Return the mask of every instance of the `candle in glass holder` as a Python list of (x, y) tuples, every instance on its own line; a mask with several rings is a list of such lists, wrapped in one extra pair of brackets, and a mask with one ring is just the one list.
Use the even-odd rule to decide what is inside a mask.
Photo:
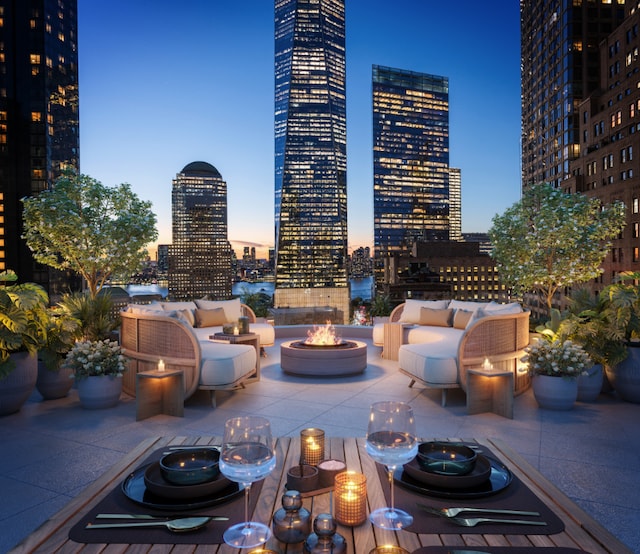
[(165, 370), (165, 364), (163, 360), (159, 360), (157, 370), (160, 372), (164, 372)]
[(233, 328), (233, 335), (239, 335), (239, 327), (236, 323)]
[(489, 370), (493, 369), (493, 367), (488, 358), (485, 358), (482, 366), (484, 370)]
[(367, 501), (366, 478), (363, 474), (351, 471), (347, 471), (336, 475), (334, 495), (335, 501), (335, 519), (340, 523), (347, 526), (356, 526), (362, 524), (367, 518)]
[(300, 437), (301, 443), (301, 463), (314, 466), (318, 465), (324, 458), (324, 431), (316, 428), (309, 428), (301, 431)]

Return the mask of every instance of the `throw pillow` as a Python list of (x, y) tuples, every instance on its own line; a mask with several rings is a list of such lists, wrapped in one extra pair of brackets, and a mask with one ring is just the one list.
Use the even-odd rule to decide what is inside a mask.
[(242, 315), (241, 308), (241, 303), (239, 298), (225, 301), (212, 301), (201, 299), (195, 301), (198, 309), (210, 309), (223, 308), (225, 313), (226, 321), (227, 323), (237, 322)]
[(453, 319), (453, 327), (457, 329), (462, 329), (462, 330), (466, 328), (469, 321), (474, 314), (474, 311), (458, 309), (455, 312)]
[(456, 300), (451, 300), (449, 307), (453, 309), (461, 309), (471, 311), (475, 311), (480, 308), (484, 308), (489, 304), (486, 302), (462, 301)]
[(195, 326), (199, 328), (221, 326), (227, 322), (225, 312), (223, 307), (212, 309), (195, 309)]
[(405, 301), (403, 310), (399, 320), (400, 322), (407, 323), (419, 324), (420, 320), (420, 311), (422, 307), (433, 309), (447, 309), (449, 302), (448, 300), (425, 301), (413, 300), (409, 299)]
[(486, 311), (484, 308), (480, 308), (476, 310), (475, 310), (469, 320), (467, 324), (467, 328), (472, 326), (478, 320), (490, 315), (495, 315), (490, 312)]
[(449, 309), (434, 309), (422, 307), (420, 311), (420, 317), (419, 324), (421, 325), (445, 327), (450, 327), (453, 310)]

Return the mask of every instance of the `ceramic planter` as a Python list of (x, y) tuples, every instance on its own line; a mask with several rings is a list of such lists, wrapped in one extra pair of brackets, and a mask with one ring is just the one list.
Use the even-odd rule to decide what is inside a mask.
[(16, 365), (9, 375), (5, 378), (0, 380), (0, 415), (7, 415), (19, 411), (24, 403), (30, 396), (35, 386), (37, 378), (37, 357), (26, 352), (17, 352), (10, 355)]
[(577, 400), (581, 402), (594, 402), (598, 397), (603, 388), (604, 374), (602, 365), (598, 364), (588, 369), (588, 375), (582, 375), (577, 378), (578, 390)]
[(606, 373), (609, 381), (620, 398), (628, 402), (636, 403), (640, 403), (640, 346), (629, 346), (627, 358), (612, 368), (606, 367)]
[(73, 381), (71, 377), (72, 371), (70, 368), (63, 366), (56, 371), (52, 371), (48, 369), (43, 362), (38, 361), (38, 371), (36, 384), (36, 388), (45, 400), (57, 399), (66, 397), (69, 391), (73, 385)]
[(578, 384), (576, 378), (566, 378), (557, 376), (539, 375), (533, 376), (533, 390), (536, 401), (541, 408), (552, 410), (568, 410), (572, 409), (576, 401), (578, 393)]
[(118, 404), (122, 390), (122, 385), (123, 381), (121, 377), (105, 376), (92, 376), (77, 381), (78, 396), (82, 407), (86, 409), (103, 409), (113, 407)]

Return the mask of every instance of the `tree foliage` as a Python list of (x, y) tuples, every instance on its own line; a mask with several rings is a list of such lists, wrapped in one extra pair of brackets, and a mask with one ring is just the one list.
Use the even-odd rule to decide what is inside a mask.
[(107, 280), (113, 277), (128, 277), (137, 271), (147, 256), (146, 245), (157, 239), (156, 216), (151, 210), (151, 202), (142, 201), (132, 191), (129, 184), (121, 184), (116, 187), (106, 187), (96, 180), (86, 175), (67, 172), (48, 190), (42, 192), (36, 196), (23, 199), (25, 232), (24, 237), (36, 261), (60, 270), (70, 269), (78, 273), (86, 280), (90, 295), (93, 299)]
[(625, 224), (624, 205), (619, 201), (603, 207), (599, 200), (587, 197), (581, 194), (568, 194), (554, 188), (549, 184), (543, 183), (526, 188), (522, 198), (502, 214), (494, 217), (489, 233), (494, 249), (492, 255), (496, 261), (502, 282), (522, 293), (530, 291), (540, 293), (550, 311), (554, 294), (559, 288), (585, 282), (598, 276), (602, 272), (601, 265), (611, 246), (610, 240), (621, 232)]

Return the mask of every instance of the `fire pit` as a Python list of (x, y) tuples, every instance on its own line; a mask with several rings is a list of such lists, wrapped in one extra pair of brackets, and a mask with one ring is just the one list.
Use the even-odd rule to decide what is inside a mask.
[(365, 343), (357, 341), (343, 340), (335, 334), (335, 329), (329, 321), (324, 327), (316, 328), (308, 333), (308, 338), (289, 341), (281, 344), (281, 367), (285, 373), (297, 375), (329, 376), (358, 374), (363, 372), (366, 368), (367, 362), (367, 347)]

